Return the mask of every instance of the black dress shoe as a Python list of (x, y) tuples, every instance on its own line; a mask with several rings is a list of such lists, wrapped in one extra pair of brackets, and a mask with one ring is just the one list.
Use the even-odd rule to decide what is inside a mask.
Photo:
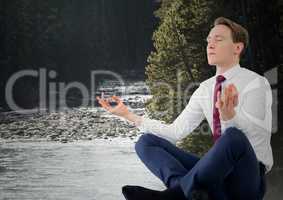
[(191, 196), (192, 196), (192, 200), (212, 200), (209, 196), (208, 192), (202, 189), (197, 189), (199, 190), (193, 190)]
[(122, 193), (126, 199), (127, 200), (187, 200), (180, 186), (179, 186), (161, 191), (154, 190), (139, 186), (133, 186), (127, 185), (122, 187)]

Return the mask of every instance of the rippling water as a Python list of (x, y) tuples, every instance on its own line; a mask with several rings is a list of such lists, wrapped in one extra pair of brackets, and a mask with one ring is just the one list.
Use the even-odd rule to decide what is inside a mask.
[(134, 142), (128, 139), (115, 138), (111, 141), (107, 140), (97, 140), (86, 142), (80, 142), (63, 144), (52, 142), (24, 142), (0, 143), (0, 199), (18, 200), (43, 199), (57, 200), (70, 199), (75, 199), (82, 200), (86, 199), (101, 200), (120, 200), (124, 199), (121, 193), (121, 186), (127, 184), (136, 184), (156, 189), (162, 189), (163, 186), (159, 180), (147, 171), (147, 170), (138, 159), (134, 151)]

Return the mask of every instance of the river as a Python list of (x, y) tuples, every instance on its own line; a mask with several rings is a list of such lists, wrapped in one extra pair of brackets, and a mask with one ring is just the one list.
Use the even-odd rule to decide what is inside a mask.
[(146, 169), (134, 152), (134, 141), (127, 138), (114, 138), (110, 140), (99, 140), (68, 143), (64, 144), (55, 142), (26, 142), (2, 142), (0, 146), (0, 199), (5, 200), (37, 200), (41, 199), (48, 200), (71, 200), (120, 200), (125, 199), (121, 193), (121, 187), (126, 184), (136, 184), (156, 189), (160, 189), (164, 188), (161, 182)]

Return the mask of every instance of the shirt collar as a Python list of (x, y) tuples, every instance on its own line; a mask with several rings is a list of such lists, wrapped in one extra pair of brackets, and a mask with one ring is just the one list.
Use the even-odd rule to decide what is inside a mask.
[[(239, 64), (236, 64), (236, 65), (232, 67), (224, 73), (220, 75), (225, 76), (224, 77), (226, 78), (226, 80), (232, 79), (231, 78), (238, 73), (241, 68)], [(220, 74), (216, 73), (215, 78)]]

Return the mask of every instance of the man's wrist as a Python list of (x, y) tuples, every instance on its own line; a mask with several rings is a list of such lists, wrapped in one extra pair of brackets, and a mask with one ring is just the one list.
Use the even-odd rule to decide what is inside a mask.
[(129, 121), (134, 122), (135, 125), (138, 126), (140, 125), (142, 121), (142, 117), (135, 114), (131, 112), (128, 113), (123, 117)]
[(221, 120), (224, 121), (228, 121), (234, 118), (236, 114), (235, 110), (234, 110), (228, 115), (224, 116), (223, 115)]
[(221, 119), (221, 122), (222, 130), (224, 130), (230, 127), (236, 127), (237, 125), (236, 126), (237, 122), (237, 113), (235, 110), (235, 116), (234, 114), (233, 118), (230, 119), (225, 121)]

